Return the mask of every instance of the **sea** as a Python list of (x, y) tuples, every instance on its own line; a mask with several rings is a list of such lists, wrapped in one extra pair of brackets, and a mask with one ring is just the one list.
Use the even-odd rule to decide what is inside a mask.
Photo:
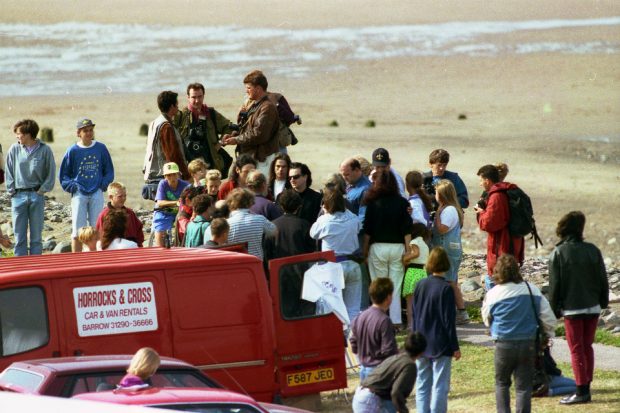
[[(312, 29), (251, 28), (236, 26), (207, 27), (69, 22), (50, 24), (0, 24), (0, 97), (47, 95), (94, 95), (110, 93), (156, 93), (164, 89), (183, 90), (188, 80), (198, 79), (212, 88), (242, 87), (239, 82), (250, 69), (260, 68), (271, 77), (303, 78), (316, 73), (344, 72), (358, 62), (394, 58), (424, 56), (494, 56), (542, 53), (579, 54), (620, 54), (620, 36), (613, 41), (594, 40), (586, 42), (548, 41), (544, 35), (546, 31), (558, 29), (576, 29), (600, 26), (620, 27), (620, 16), (594, 19), (452, 22), (429, 24)], [(517, 32), (528, 32), (528, 42), (507, 41), (502, 35)]]

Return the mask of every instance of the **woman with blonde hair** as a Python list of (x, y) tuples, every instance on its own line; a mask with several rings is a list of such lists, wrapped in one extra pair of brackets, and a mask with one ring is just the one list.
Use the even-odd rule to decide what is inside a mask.
[(445, 277), (454, 290), (457, 309), (457, 324), (463, 324), (468, 322), (468, 316), (465, 309), (464, 300), (458, 284), (458, 271), (462, 258), (461, 229), (463, 225), (464, 214), (458, 200), (455, 188), (451, 181), (444, 179), (437, 183), (435, 197), (439, 205), (433, 223), (431, 244), (433, 247), (440, 246), (446, 250), (450, 261), (450, 270), (446, 273)]
[(130, 387), (135, 388), (145, 387), (149, 385), (146, 382), (157, 370), (161, 362), (159, 354), (153, 349), (149, 347), (143, 347), (137, 351), (133, 357), (127, 370), (127, 374), (122, 379), (118, 386), (120, 388), (126, 388)]

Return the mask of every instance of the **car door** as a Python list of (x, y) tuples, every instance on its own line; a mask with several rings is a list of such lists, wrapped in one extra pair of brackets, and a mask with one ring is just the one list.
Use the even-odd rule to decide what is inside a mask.
[(333, 313), (321, 314), (316, 304), (301, 298), (304, 275), (313, 265), (319, 265), (327, 261), (336, 261), (332, 251), (299, 255), (269, 261), (270, 284), (276, 333), (276, 358), (277, 374), (282, 397), (290, 397), (346, 387), (346, 372), (344, 356), (345, 350), (345, 340), (342, 323)]

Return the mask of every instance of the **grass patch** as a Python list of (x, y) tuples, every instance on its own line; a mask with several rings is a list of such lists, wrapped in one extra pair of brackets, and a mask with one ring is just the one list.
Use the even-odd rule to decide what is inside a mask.
[(483, 322), (481, 314), (481, 308), (477, 306), (469, 306), (471, 307), (466, 307), (467, 312), (471, 322), (481, 323)]
[[(611, 332), (601, 329), (597, 329), (595, 335), (594, 342), (596, 343), (618, 347), (620, 347), (620, 336), (612, 334)], [(565, 329), (564, 325), (558, 325), (555, 330), (556, 337), (565, 337)]]
[[(451, 391), (449, 397), (448, 408), (449, 412), (464, 413), (482, 413), (495, 411), (494, 376), (494, 352), (493, 348), (460, 342), (462, 357), (459, 361), (453, 361), (452, 366)], [(592, 387), (593, 403), (569, 407), (571, 413), (597, 412), (606, 413), (617, 412), (620, 404), (620, 396), (617, 391), (620, 386), (620, 372), (595, 370)], [(359, 382), (357, 373), (351, 372), (348, 378), (349, 387), (345, 390), (322, 393), (323, 412), (350, 412), (353, 394)], [(546, 413), (566, 413), (568, 409), (558, 403), (561, 396), (546, 398), (533, 398), (532, 403), (532, 411)], [(572, 376), (572, 371), (569, 363), (557, 363), (566, 376)], [(407, 402), (411, 410), (415, 411), (414, 391)], [(398, 334), (397, 340), (401, 346), (406, 334)], [(513, 384), (511, 399), (513, 410), (515, 401)]]
[(14, 255), (14, 251), (11, 249), (3, 249), (0, 253), (0, 257), (6, 258), (13, 257)]

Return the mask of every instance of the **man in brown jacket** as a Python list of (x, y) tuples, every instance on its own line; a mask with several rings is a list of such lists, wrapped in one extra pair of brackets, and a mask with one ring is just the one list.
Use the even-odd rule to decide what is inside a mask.
[(259, 162), (257, 168), (267, 176), (269, 172), (269, 167), (279, 149), (277, 135), (279, 127), (279, 118), (276, 106), (268, 99), (267, 92), (268, 82), (262, 71), (256, 70), (247, 74), (243, 81), (249, 100), (239, 113), (238, 122), (240, 129), (239, 133), (228, 134), (223, 137), (224, 145), (237, 144), (237, 153), (250, 155)]

